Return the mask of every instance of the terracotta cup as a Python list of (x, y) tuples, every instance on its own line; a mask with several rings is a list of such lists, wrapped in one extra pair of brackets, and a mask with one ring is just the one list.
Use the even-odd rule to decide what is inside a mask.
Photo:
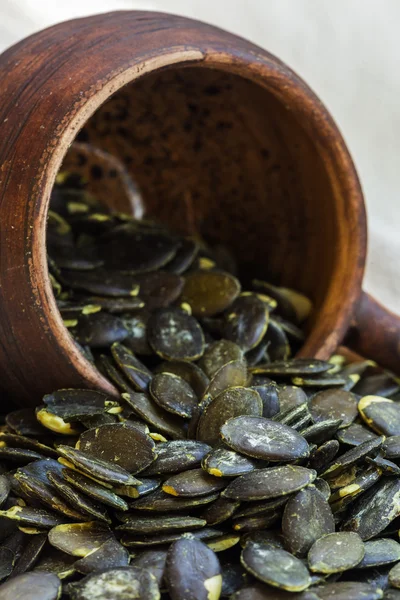
[(366, 249), (366, 221), (362, 192), (349, 152), (330, 114), (304, 82), (276, 57), (243, 39), (204, 23), (166, 14), (133, 11), (105, 14), (63, 23), (29, 37), (6, 51), (0, 58), (0, 385), (21, 404), (36, 404), (43, 393), (57, 388), (87, 386), (117, 392), (79, 353), (65, 329), (53, 297), (46, 264), (46, 218), (51, 190), (62, 161), (75, 138), (112, 154), (124, 164), (143, 193), (147, 214), (157, 216), (182, 231), (196, 231), (233, 249), (247, 278), (253, 274), (302, 291), (314, 299), (315, 309), (301, 355), (326, 358), (335, 350), (352, 324), (349, 341), (355, 349), (400, 373), (400, 320), (361, 291)]

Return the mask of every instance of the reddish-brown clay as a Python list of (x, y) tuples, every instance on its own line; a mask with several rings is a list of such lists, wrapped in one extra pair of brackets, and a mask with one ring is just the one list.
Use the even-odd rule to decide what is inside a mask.
[[(259, 275), (310, 294), (316, 306), (302, 355), (327, 357), (342, 340), (360, 296), (366, 248), (366, 229), (363, 198), (355, 169), (340, 133), (323, 105), (303, 81), (278, 59), (253, 44), (214, 27), (177, 16), (146, 12), (118, 12), (66, 22), (41, 32), (12, 47), (0, 57), (0, 384), (20, 403), (35, 404), (43, 393), (62, 386), (90, 386), (116, 392), (79, 353), (64, 327), (53, 298), (46, 265), (45, 234), (48, 203), (55, 176), (71, 143), (76, 139), (114, 155), (130, 172), (143, 194), (147, 213), (166, 220), (173, 227), (201, 234), (229, 245), (236, 253), (244, 276)], [(381, 351), (374, 346), (376, 359)]]

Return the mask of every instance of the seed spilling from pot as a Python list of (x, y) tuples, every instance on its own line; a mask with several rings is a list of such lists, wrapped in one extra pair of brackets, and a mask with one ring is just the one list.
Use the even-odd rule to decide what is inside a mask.
[(399, 381), (369, 360), (349, 364), (339, 354), (326, 361), (295, 357), (304, 337), (301, 327), (313, 309), (305, 295), (260, 279), (244, 284), (228, 251), (216, 252), (202, 240), (176, 234), (161, 224), (110, 212), (84, 190), (71, 190), (64, 184), (55, 193), (48, 220), (49, 269), (57, 305), (72, 338), (88, 360), (117, 388), (114, 396), (86, 389), (50, 390), (36, 410), (22, 409), (6, 415), (0, 436), (0, 598), (28, 597), (53, 600), (67, 594), (73, 600), (112, 599), (189, 600), (296, 598), (305, 600), (383, 598), (383, 587), (399, 588), (400, 446)]

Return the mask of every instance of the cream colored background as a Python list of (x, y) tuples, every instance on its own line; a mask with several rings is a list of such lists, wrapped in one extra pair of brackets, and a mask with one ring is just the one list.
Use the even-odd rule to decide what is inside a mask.
[(68, 18), (112, 10), (135, 8), (173, 12), (201, 19), (223, 27), (250, 39), (277, 55), (291, 66), (310, 84), (332, 112), (346, 139), (357, 165), (366, 196), (369, 219), (369, 252), (365, 287), (390, 308), (400, 313), (400, 210), (399, 191), (400, 169), (400, 40), (397, 27), (400, 21), (400, 0), (146, 0), (0, 0), (0, 51), (34, 31)]

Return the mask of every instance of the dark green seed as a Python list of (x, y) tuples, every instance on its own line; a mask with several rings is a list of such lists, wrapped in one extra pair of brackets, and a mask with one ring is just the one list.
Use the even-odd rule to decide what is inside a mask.
[(217, 493), (208, 494), (203, 496), (189, 497), (175, 497), (161, 490), (156, 490), (150, 494), (138, 499), (131, 504), (131, 507), (137, 510), (164, 512), (177, 511), (186, 511), (192, 508), (196, 508), (203, 505), (208, 504), (216, 500), (219, 497)]
[(381, 476), (381, 471), (378, 469), (373, 467), (367, 469), (354, 478), (347, 484), (339, 488), (336, 492), (331, 494), (330, 501), (332, 509), (335, 513), (343, 509), (347, 506), (355, 501), (358, 496), (362, 494), (379, 480)]
[(79, 420), (84, 417), (99, 415), (109, 411), (118, 407), (118, 402), (113, 398), (108, 395), (98, 391), (82, 389), (62, 389), (44, 396), (43, 401), (46, 407), (46, 412), (61, 418), (67, 422)]
[(385, 459), (379, 455), (375, 457), (366, 457), (366, 462), (371, 465), (375, 466), (376, 468), (381, 470), (383, 474), (388, 475), (395, 475), (400, 476), (400, 467), (393, 462)]
[[(9, 433), (0, 432), (0, 446), (3, 441), (6, 446), (11, 447), (20, 448), (24, 448), (32, 450), (44, 456), (48, 456), (53, 458), (58, 456), (56, 450), (34, 439), (20, 435), (17, 435)], [(1, 492), (0, 494), (0, 505), (1, 503)]]
[(156, 271), (158, 272), (144, 273), (136, 275), (134, 281), (139, 287), (140, 293), (140, 297), (145, 303), (146, 309), (150, 311), (160, 308), (168, 307), (177, 300), (182, 290), (184, 283), (184, 279), (176, 274), (165, 271)]
[(152, 550), (148, 550), (141, 553), (133, 558), (130, 564), (131, 566), (148, 570), (156, 579), (160, 588), (163, 584), (167, 554), (167, 550), (160, 550), (154, 549)]
[(390, 570), (389, 575), (389, 581), (392, 586), (396, 588), (400, 589), (400, 564), (397, 564)]
[(185, 418), (191, 418), (193, 411), (198, 406), (198, 400), (193, 390), (187, 382), (179, 376), (169, 373), (159, 373), (154, 376), (149, 387), (150, 394), (157, 404), (169, 412)]
[(48, 479), (58, 492), (72, 507), (86, 515), (90, 518), (108, 523), (111, 523), (111, 520), (104, 509), (99, 505), (92, 502), (72, 486), (68, 484), (62, 476), (50, 472), (48, 475)]
[(122, 536), (120, 541), (124, 546), (142, 549), (154, 546), (164, 546), (181, 539), (183, 535), (189, 534), (196, 539), (209, 541), (210, 540), (217, 540), (223, 536), (224, 534), (222, 530), (211, 528), (203, 528), (184, 534), (180, 531), (160, 534), (160, 533), (154, 536), (149, 535), (145, 536), (133, 536), (130, 534), (126, 534)]
[(55, 574), (61, 579), (65, 579), (73, 575), (75, 571), (74, 565), (76, 560), (76, 557), (67, 554), (57, 549), (50, 545), (47, 546), (42, 552), (34, 568), (34, 571), (46, 572)]
[(323, 421), (316, 423), (301, 431), (301, 435), (309, 442), (317, 444), (321, 444), (329, 440), (333, 437), (343, 421), (339, 420), (334, 420), (330, 419), (330, 420)]
[(396, 460), (400, 458), (400, 436), (389, 436), (384, 442), (381, 448), (381, 450), (387, 459)]
[(218, 477), (214, 477), (206, 473), (201, 469), (195, 469), (193, 470), (185, 471), (172, 476), (165, 481), (162, 487), (163, 491), (171, 495), (181, 497), (190, 497), (207, 495), (220, 490), (226, 486), (225, 482)]
[(169, 361), (160, 364), (154, 371), (154, 373), (165, 372), (172, 373), (184, 379), (192, 388), (198, 398), (202, 398), (209, 383), (209, 379), (202, 369), (195, 364), (187, 361)]
[(281, 518), (281, 511), (277, 510), (263, 515), (247, 516), (248, 517), (234, 518), (232, 521), (232, 526), (235, 531), (241, 534), (246, 533), (252, 531), (258, 531), (261, 529), (267, 529), (271, 527), (278, 522)]
[[(357, 423), (354, 423), (344, 429), (339, 430), (336, 435), (337, 439), (343, 444), (346, 444), (352, 446), (356, 446), (368, 440), (375, 439), (378, 437), (377, 435), (365, 427), (361, 424)], [(400, 444), (399, 446), (399, 452), (400, 450)], [(400, 457), (400, 451), (399, 454)]]
[(162, 309), (153, 314), (148, 323), (148, 340), (154, 351), (162, 358), (170, 360), (187, 360), (191, 361), (200, 358), (204, 351), (205, 345), (203, 332), (197, 320), (192, 316), (178, 309), (172, 308)]
[(257, 392), (260, 396), (263, 406), (262, 416), (266, 418), (270, 418), (276, 416), (280, 411), (280, 404), (278, 394), (278, 389), (275, 384), (271, 383), (272, 384), (256, 385), (252, 385), (251, 389)]
[[(9, 548), (5, 547), (0, 547), (0, 581), (1, 581), (10, 575), (11, 571), (12, 572), (15, 559), (15, 555)], [(0, 592), (1, 594), (1, 587)]]
[(279, 322), (271, 318), (269, 321), (268, 328), (263, 340), (268, 344), (268, 354), (271, 361), (289, 360), (290, 352), (290, 344), (287, 335)]
[(279, 402), (281, 411), (284, 411), (292, 409), (302, 405), (308, 401), (307, 396), (303, 390), (299, 387), (290, 385), (277, 385)]
[(109, 346), (117, 342), (121, 342), (127, 337), (129, 333), (123, 322), (119, 317), (103, 312), (100, 312), (92, 314), (79, 316), (77, 324), (73, 329), (73, 335), (77, 342), (83, 345), (87, 345), (91, 348), (101, 348)]
[(260, 417), (250, 416), (241, 416), (229, 420), (226, 424), (221, 427), (221, 436), (225, 443), (237, 451), (254, 458), (273, 461), (290, 461), (309, 456), (309, 448), (305, 439), (299, 434), (291, 428), (286, 425)]
[(365, 396), (358, 402), (358, 410), (361, 416), (368, 426), (376, 432), (382, 435), (389, 436), (395, 436), (400, 435), (400, 404), (389, 399), (377, 396)]
[(14, 462), (12, 463), (22, 464), (27, 463), (44, 458), (42, 455), (32, 450), (27, 449), (23, 448), (5, 447), (0, 447), (0, 460)]
[(178, 417), (167, 412), (157, 405), (147, 394), (141, 393), (123, 393), (122, 397), (138, 416), (155, 428), (158, 431), (164, 433), (174, 439), (178, 440), (186, 437), (184, 429), (184, 421)]
[(246, 293), (240, 295), (233, 303), (229, 309), (224, 313), (222, 334), (224, 338), (234, 342), (245, 351), (251, 350), (259, 344), (267, 330), (269, 318), (269, 313), (264, 303), (254, 293)]
[(36, 562), (47, 540), (47, 533), (42, 533), (40, 534), (32, 535), (25, 546), (21, 555), (13, 569), (12, 576), (15, 577), (26, 572), (31, 570)]
[(71, 600), (93, 600), (96, 596), (99, 598), (109, 598), (113, 600), (124, 600), (128, 598), (134, 598), (138, 600), (160, 600), (160, 591), (155, 577), (149, 572), (144, 569), (132, 567), (121, 567), (106, 570), (98, 573), (93, 573), (87, 576), (80, 581), (69, 584), (67, 588)]
[(128, 510), (128, 504), (122, 499), (110, 490), (80, 473), (71, 469), (63, 468), (61, 474), (66, 481), (91, 498), (106, 505), (118, 510)]
[(400, 479), (384, 478), (359, 498), (343, 525), (343, 529), (357, 532), (363, 540), (368, 540), (376, 536), (381, 532), (397, 517), (399, 509)]
[(142, 362), (138, 360), (130, 350), (123, 345), (118, 343), (114, 343), (111, 348), (112, 355), (119, 368), (136, 390), (141, 391), (146, 391), (152, 378), (152, 373)]
[(311, 579), (308, 570), (300, 560), (284, 550), (271, 546), (273, 545), (252, 542), (248, 542), (242, 552), (241, 561), (244, 567), (254, 576), (258, 579), (272, 586), (292, 592), (300, 592), (307, 588), (311, 583)]
[(0, 596), (2, 600), (16, 600), (21, 598), (32, 600), (58, 600), (61, 593), (61, 581), (56, 575), (49, 573), (43, 573), (35, 572), (33, 573), (27, 573), (19, 575), (0, 586)]
[(211, 449), (208, 445), (202, 442), (191, 440), (178, 440), (164, 443), (157, 446), (157, 459), (141, 474), (146, 475), (156, 475), (171, 474), (192, 468), (200, 466), (203, 459)]
[(212, 378), (219, 369), (226, 364), (234, 360), (240, 360), (243, 356), (243, 350), (236, 344), (228, 340), (222, 339), (209, 345), (206, 349), (202, 358), (200, 359), (199, 364), (209, 378)]
[(325, 499), (325, 500), (329, 500), (330, 499), (331, 491), (329, 484), (326, 480), (320, 478), (316, 478), (313, 483), (315, 487)]
[(211, 402), (200, 417), (197, 429), (197, 439), (214, 446), (220, 441), (220, 432), (222, 427), (228, 420), (241, 415), (246, 415), (261, 416), (263, 408), (261, 398), (257, 392), (248, 388), (242, 387), (232, 387), (222, 392)]
[(75, 570), (80, 573), (86, 575), (90, 573), (96, 573), (107, 569), (111, 569), (128, 566), (129, 562), (129, 554), (125, 547), (120, 544), (117, 540), (111, 538), (102, 544), (98, 549), (81, 559), (76, 561), (74, 565)]
[(213, 376), (207, 388), (204, 393), (204, 397), (216, 398), (216, 397), (227, 389), (233, 387), (242, 387), (246, 385), (247, 381), (247, 368), (246, 361), (242, 358), (240, 358), (229, 362), (222, 366)]
[(238, 295), (241, 287), (239, 281), (234, 277), (228, 273), (220, 271), (201, 270), (191, 272), (185, 279), (185, 284), (181, 296), (181, 300), (187, 303), (191, 306), (193, 314), (197, 317), (210, 317), (222, 312), (231, 305)]
[(170, 260), (165, 268), (170, 272), (180, 274), (186, 271), (191, 265), (195, 259), (199, 249), (198, 243), (193, 238), (185, 237), (187, 238), (182, 238), (176, 254), (171, 261)]
[(309, 464), (310, 468), (315, 469), (319, 473), (326, 469), (333, 460), (337, 454), (339, 450), (340, 445), (337, 440), (329, 440), (316, 449), (310, 456)]
[(380, 539), (372, 540), (364, 543), (365, 554), (363, 559), (357, 566), (358, 569), (363, 568), (369, 568), (387, 564), (394, 562), (400, 561), (400, 544), (394, 540), (389, 538), (382, 538)]
[(7, 510), (0, 511), (0, 516), (4, 518), (10, 519), (16, 522), (22, 526), (33, 527), (39, 527), (43, 529), (49, 529), (64, 522), (60, 516), (43, 509), (15, 505)]
[(127, 297), (136, 296), (140, 288), (131, 274), (114, 271), (103, 268), (94, 269), (96, 270), (83, 272), (62, 270), (62, 275), (61, 282), (75, 290), (82, 290), (94, 295), (110, 297)]
[(128, 423), (117, 423), (119, 424), (104, 425), (94, 429), (90, 429), (81, 434), (78, 443), (77, 448), (96, 458), (117, 464), (128, 472), (135, 474), (141, 471), (147, 467), (155, 460), (156, 456), (155, 444), (151, 437), (142, 430)]
[(109, 484), (135, 485), (139, 481), (124, 469), (113, 463), (93, 457), (84, 452), (61, 444), (57, 449), (60, 455), (82, 472), (94, 478)]
[(270, 468), (260, 469), (253, 472), (241, 476), (233, 480), (222, 493), (222, 497), (236, 499), (240, 501), (248, 501), (277, 498), (298, 491), (314, 481), (316, 477), (316, 472), (299, 466), (282, 466)]
[(318, 600), (380, 600), (383, 596), (383, 591), (375, 586), (364, 582), (338, 581), (339, 582), (329, 583), (314, 588), (314, 591)]
[(234, 514), (238, 507), (239, 507), (240, 503), (234, 500), (225, 499), (220, 497), (202, 511), (200, 517), (206, 520), (208, 526), (212, 526), (217, 525), (227, 520)]
[(190, 530), (204, 527), (207, 523), (205, 520), (193, 517), (185, 516), (158, 516), (150, 517), (139, 514), (137, 515), (125, 514), (123, 516), (124, 520), (122, 525), (117, 526), (117, 530), (125, 531), (130, 533), (148, 535), (146, 534), (164, 533), (177, 530)]
[(375, 454), (383, 443), (384, 439), (383, 437), (370, 440), (368, 440), (351, 449), (339, 457), (335, 459), (333, 463), (322, 473), (322, 476), (329, 479), (335, 477), (348, 468), (358, 463), (371, 454)]
[[(294, 385), (301, 386), (308, 388), (331, 388), (340, 386), (343, 387), (348, 383), (346, 379), (338, 374), (333, 374), (325, 373), (319, 376), (309, 377), (293, 377), (291, 381)], [(353, 384), (352, 380), (349, 381)]]
[(280, 377), (287, 377), (313, 375), (318, 375), (324, 373), (329, 370), (332, 366), (329, 362), (322, 361), (315, 359), (298, 358), (284, 361), (277, 361), (273, 363), (262, 365), (258, 365), (250, 370), (255, 374), (262, 374)]
[(9, 428), (19, 435), (39, 437), (48, 434), (48, 430), (39, 423), (36, 418), (35, 410), (30, 408), (25, 409), (20, 409), (9, 413), (6, 417), (6, 423)]
[(324, 535), (335, 532), (335, 524), (331, 508), (320, 492), (314, 486), (310, 486), (300, 491), (296, 495), (289, 499), (285, 507), (282, 519), (282, 530), (285, 540), (285, 545), (290, 552), (299, 557), (304, 557), (315, 542)]
[(168, 590), (172, 600), (219, 600), (222, 586), (221, 568), (216, 554), (201, 541), (194, 539), (191, 535), (186, 535), (173, 543), (168, 551), (166, 563), (166, 579)]
[(313, 418), (316, 422), (323, 421), (327, 419), (341, 419), (342, 422), (340, 427), (344, 428), (348, 426), (354, 421), (358, 414), (357, 409), (357, 398), (350, 392), (339, 390), (325, 390), (314, 395), (311, 400), (309, 406), (310, 411)]
[(104, 543), (114, 537), (108, 526), (103, 523), (93, 521), (88, 522), (69, 524), (62, 524), (57, 526), (50, 530), (48, 538), (50, 544), (61, 551), (74, 556), (81, 557), (85, 557), (93, 551), (98, 549)]
[(213, 450), (202, 459), (202, 468), (212, 475), (219, 477), (234, 477), (254, 471), (257, 465), (255, 461), (250, 458), (243, 456), (232, 450), (221, 446)]
[(312, 546), (308, 554), (308, 563), (311, 571), (329, 574), (341, 572), (353, 568), (360, 563), (364, 556), (365, 551), (363, 542), (358, 534), (353, 532), (328, 533), (329, 534), (319, 538)]
[(279, 498), (257, 502), (250, 502), (242, 505), (241, 510), (237, 510), (234, 517), (244, 517), (258, 515), (262, 515), (274, 512), (279, 508), (283, 508), (283, 507), (287, 502), (289, 498), (288, 496), (284, 496)]

